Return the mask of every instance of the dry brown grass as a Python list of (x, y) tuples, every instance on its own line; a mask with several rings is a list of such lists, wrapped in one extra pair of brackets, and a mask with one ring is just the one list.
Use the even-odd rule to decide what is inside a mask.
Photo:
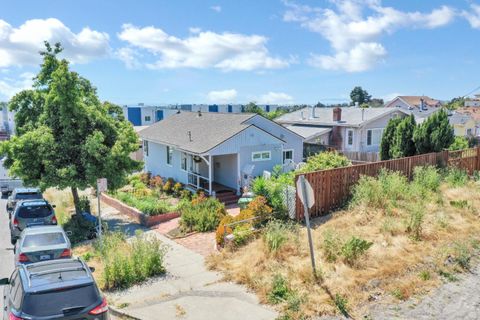
[[(281, 274), (286, 278), (291, 288), (304, 298), (300, 312), (294, 313), (293, 319), (302, 315), (308, 317), (319, 315), (337, 313), (337, 309), (332, 301), (332, 297), (339, 294), (347, 298), (350, 311), (355, 315), (363, 314), (373, 296), (380, 296), (382, 302), (390, 302), (420, 294), (424, 294), (441, 283), (443, 279), (439, 274), (439, 269), (448, 272), (461, 272), (462, 268), (456, 263), (444, 264), (448, 257), (456, 258), (455, 244), (461, 243), (471, 252), (477, 248), (476, 242), (480, 240), (480, 222), (476, 208), (480, 208), (480, 187), (470, 181), (466, 186), (453, 189), (443, 184), (438, 195), (434, 195), (425, 205), (425, 214), (420, 241), (414, 241), (406, 231), (407, 212), (403, 209), (395, 208), (389, 210), (360, 207), (335, 213), (333, 218), (314, 230), (313, 235), (317, 265), (321, 275), (318, 281), (312, 276), (309, 255), (306, 232), (303, 228), (300, 237), (300, 246), (294, 249), (290, 246), (285, 246), (275, 255), (269, 254), (262, 239), (258, 239), (235, 251), (225, 250), (219, 254), (209, 257), (208, 264), (211, 268), (222, 271), (226, 279), (240, 283), (255, 291), (263, 303), (267, 302), (272, 280), (275, 274)], [(373, 242), (372, 246), (362, 258), (353, 266), (346, 265), (340, 259), (335, 262), (327, 262), (323, 250), (323, 235), (326, 229), (332, 230), (342, 239), (354, 236)], [(453, 200), (468, 200), (469, 207), (457, 208), (449, 203)], [(422, 279), (420, 272), (428, 273), (429, 279)]]

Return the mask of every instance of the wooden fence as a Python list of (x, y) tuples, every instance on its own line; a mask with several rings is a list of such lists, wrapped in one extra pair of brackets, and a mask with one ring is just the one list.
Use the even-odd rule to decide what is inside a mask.
[[(398, 159), (362, 164), (339, 168), (306, 173), (305, 176), (312, 186), (315, 197), (315, 204), (309, 213), (313, 217), (324, 215), (331, 211), (344, 205), (351, 195), (353, 186), (357, 183), (362, 175), (371, 176), (377, 176), (382, 169), (401, 172), (411, 179), (413, 175), (414, 168), (418, 166), (426, 166), (430, 165), (442, 168), (449, 166), (455, 167), (466, 170), (471, 175), (475, 171), (480, 171), (480, 148), (474, 148), (457, 151), (444, 151), (437, 153), (432, 153)], [(303, 219), (303, 206), (297, 196), (296, 203), (296, 215), (298, 219)]]
[(368, 152), (348, 151), (343, 150), (338, 152), (343, 155), (353, 162), (375, 162), (380, 161), (379, 153), (377, 152)]

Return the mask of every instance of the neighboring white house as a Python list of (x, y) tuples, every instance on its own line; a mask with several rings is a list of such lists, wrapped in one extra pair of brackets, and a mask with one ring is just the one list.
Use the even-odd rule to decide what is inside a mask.
[[(196, 112), (200, 111), (204, 113), (210, 112), (215, 113), (242, 113), (245, 109), (245, 105), (239, 104), (187, 104), (171, 105), (153, 106), (140, 103), (137, 105), (129, 105), (123, 106), (123, 111), (125, 118), (129, 120), (134, 126), (144, 126), (153, 124), (181, 111), (187, 111)], [(266, 112), (274, 111), (280, 108), (287, 108), (283, 106), (273, 105), (259, 105), (257, 106)]]
[(322, 108), (309, 107), (283, 115), (275, 120), (277, 122), (304, 137), (306, 143), (319, 144), (334, 148), (340, 151), (373, 152), (378, 152), (383, 132), (390, 119), (394, 117), (404, 117), (409, 113), (401, 109), (391, 108), (376, 108), (340, 107), (332, 108), (328, 107)]
[(171, 177), (193, 189), (204, 189), (211, 195), (216, 186), (224, 186), (240, 192), (242, 187), (247, 185), (253, 177), (262, 175), (265, 170), (271, 171), (275, 165), (283, 165), (288, 159), (297, 162), (302, 161), (303, 147), (303, 138), (295, 133), (282, 126), (259, 115), (243, 113), (220, 113), (186, 112), (180, 111), (162, 121), (158, 122), (139, 132), (143, 145), (145, 171), (164, 177)]

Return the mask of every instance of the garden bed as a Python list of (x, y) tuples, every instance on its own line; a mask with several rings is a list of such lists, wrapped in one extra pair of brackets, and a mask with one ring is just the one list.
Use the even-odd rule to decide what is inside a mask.
[(136, 208), (129, 206), (121, 201), (112, 197), (112, 196), (105, 194), (101, 194), (101, 201), (112, 207), (116, 209), (121, 213), (129, 216), (137, 222), (143, 226), (150, 227), (172, 219), (179, 217), (180, 213), (175, 211), (171, 212), (164, 213), (156, 215), (151, 215), (145, 214)]

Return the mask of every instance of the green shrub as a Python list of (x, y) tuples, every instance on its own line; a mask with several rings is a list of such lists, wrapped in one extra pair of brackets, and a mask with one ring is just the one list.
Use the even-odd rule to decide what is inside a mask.
[(334, 303), (338, 310), (343, 316), (348, 317), (349, 317), (348, 312), (348, 302), (347, 298), (337, 293), (334, 298)]
[(453, 255), (455, 263), (461, 267), (463, 269), (468, 270), (470, 265), (471, 255), (470, 249), (468, 245), (464, 243), (459, 242), (455, 242), (453, 248)]
[(274, 217), (283, 219), (286, 218), (286, 209), (283, 198), (284, 189), (293, 184), (294, 177), (292, 173), (289, 174), (282, 174), (276, 178), (266, 179), (259, 177), (255, 178), (252, 182), (251, 188), (255, 195), (264, 197), (267, 201), (266, 204), (272, 208)]
[(322, 248), (325, 258), (328, 262), (335, 262), (340, 254), (341, 254), (342, 242), (340, 238), (337, 233), (330, 229), (327, 229), (323, 234), (323, 243)]
[(414, 167), (414, 175), (413, 182), (418, 186), (424, 191), (423, 193), (430, 191), (430, 192), (434, 192), (438, 191), (440, 186), (442, 177), (437, 168), (430, 166), (424, 166), (420, 167)]
[(173, 186), (172, 190), (174, 195), (176, 196), (180, 196), (183, 189), (183, 186), (180, 182), (176, 182)]
[(467, 200), (451, 200), (450, 203), (451, 206), (459, 209), (463, 209), (468, 207), (469, 205)]
[(127, 288), (137, 283), (142, 282), (151, 277), (163, 274), (165, 273), (164, 260), (165, 250), (160, 241), (155, 238), (146, 238), (139, 234), (130, 242), (126, 242), (124, 236), (117, 233), (107, 233), (103, 238), (103, 244), (98, 243), (95, 245), (96, 251), (100, 253), (104, 264), (103, 276), (105, 289), (110, 290), (121, 288)]
[(373, 242), (369, 242), (365, 240), (353, 236), (344, 243), (341, 249), (341, 253), (345, 262), (350, 265), (353, 265), (358, 259), (361, 256), (373, 245)]
[(240, 224), (234, 227), (233, 233), (234, 237), (233, 241), (236, 246), (240, 246), (246, 244), (252, 237), (254, 235), (251, 224)]
[(290, 289), (288, 285), (287, 281), (282, 275), (278, 274), (275, 274), (273, 280), (271, 289), (267, 296), (268, 300), (271, 304), (277, 304), (286, 301), (290, 293)]
[(170, 194), (173, 192), (173, 187), (174, 189), (175, 182), (173, 178), (168, 178), (166, 182), (164, 184), (162, 188), (162, 189), (165, 193)]
[(464, 137), (456, 136), (454, 139), (453, 143), (450, 145), (448, 149), (452, 151), (458, 150), (462, 150), (470, 148), (469, 147), (469, 143), (468, 139)]
[(79, 200), (79, 208), (80, 212), (86, 212), (91, 213), (91, 206), (89, 198), (86, 196), (81, 196)]
[(271, 220), (267, 225), (264, 231), (263, 236), (263, 240), (269, 252), (274, 253), (278, 251), (289, 239), (298, 237), (298, 230), (292, 224), (288, 224), (277, 220)]
[(466, 171), (461, 169), (455, 168), (450, 168), (446, 171), (445, 180), (451, 187), (459, 187), (463, 186), (467, 183), (468, 179), (468, 176)]
[(431, 275), (429, 271), (428, 270), (424, 270), (419, 273), (420, 280), (421, 278), (423, 281), (427, 281), (431, 279)]
[(111, 195), (129, 206), (136, 208), (143, 213), (152, 216), (174, 211), (176, 207), (165, 200), (159, 199), (156, 195), (143, 196), (138, 196), (137, 194), (128, 192), (120, 191), (115, 192)]
[(181, 212), (181, 218), (180, 222), (182, 227), (191, 231), (207, 232), (215, 230), (226, 213), (224, 205), (216, 199), (207, 197), (200, 195), (202, 196), (196, 196), (190, 201), (183, 201), (179, 207)]
[(407, 232), (411, 235), (412, 239), (417, 241), (421, 239), (424, 217), (424, 212), (425, 208), (421, 205), (419, 205), (414, 203), (409, 205), (409, 218), (407, 224)]
[(305, 173), (315, 171), (330, 169), (342, 167), (350, 166), (351, 164), (350, 160), (344, 156), (336, 152), (322, 152), (315, 155), (308, 157), (305, 165), (301, 168), (296, 171), (296, 173)]

